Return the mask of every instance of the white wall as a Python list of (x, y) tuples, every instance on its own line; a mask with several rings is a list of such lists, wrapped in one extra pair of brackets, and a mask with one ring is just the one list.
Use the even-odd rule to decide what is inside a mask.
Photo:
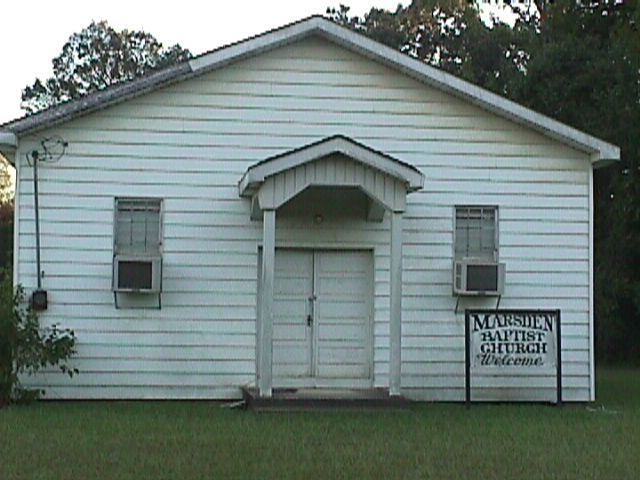
[[(564, 327), (564, 394), (567, 399), (588, 400), (590, 383), (589, 298), (589, 156), (423, 85), (414, 80), (324, 41), (308, 39), (79, 119), (22, 141), (19, 152), (28, 152), (42, 135), (60, 134), (70, 145), (62, 161), (40, 168), (43, 285), (50, 293), (50, 306), (43, 318), (75, 329), (79, 340), (77, 364), (82, 374), (71, 380), (54, 373), (38, 377), (35, 384), (48, 386), (49, 397), (90, 398), (201, 398), (238, 396), (238, 387), (254, 380), (257, 250), (262, 223), (249, 221), (249, 200), (238, 198), (237, 183), (249, 164), (338, 133), (419, 167), (426, 176), (425, 189), (409, 196), (405, 223), (402, 383), (410, 397), (443, 400), (464, 398), (464, 307), (494, 307), (495, 300), (463, 300), (456, 316), (451, 281), (454, 204), (498, 204), (500, 211), (500, 259), (507, 264), (506, 289), (501, 308), (561, 308)], [(161, 310), (115, 310), (111, 288), (113, 197), (135, 195), (164, 197), (164, 289)], [(373, 247), (375, 251), (375, 384), (388, 385), (389, 241), (388, 218), (382, 223), (328, 221), (319, 226), (282, 220), (277, 227), (278, 245)], [(18, 280), (28, 287), (35, 286), (35, 251), (31, 170), (20, 153)], [(531, 378), (512, 383), (520, 390), (504, 392), (505, 397), (549, 394), (553, 378)]]

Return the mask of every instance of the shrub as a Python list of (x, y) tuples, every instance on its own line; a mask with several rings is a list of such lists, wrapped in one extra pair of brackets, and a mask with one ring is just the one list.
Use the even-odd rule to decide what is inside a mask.
[(74, 331), (67, 329), (61, 329), (55, 324), (49, 327), (41, 327), (37, 314), (28, 303), (24, 288), (20, 285), (13, 289), (10, 271), (5, 271), (0, 281), (0, 407), (12, 402), (34, 400), (44, 394), (43, 390), (28, 389), (21, 386), (20, 375), (32, 375), (41, 369), (48, 367), (56, 367), (71, 377), (79, 371), (68, 366), (67, 362), (75, 352), (76, 337)]

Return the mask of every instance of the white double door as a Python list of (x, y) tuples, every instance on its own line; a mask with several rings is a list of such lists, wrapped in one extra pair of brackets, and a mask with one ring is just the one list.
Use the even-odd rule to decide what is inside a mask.
[(372, 369), (372, 314), (373, 280), (372, 256), (370, 251), (341, 251), (277, 249), (275, 258), (273, 342), (273, 375), (275, 387), (365, 387), (371, 385)]

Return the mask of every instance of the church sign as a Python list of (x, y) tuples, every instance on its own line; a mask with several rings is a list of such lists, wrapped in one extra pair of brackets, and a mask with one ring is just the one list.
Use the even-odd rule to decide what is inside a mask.
[(467, 310), (465, 316), (466, 387), (467, 401), (470, 402), (471, 374), (492, 375), (544, 374), (556, 375), (557, 403), (561, 403), (560, 310)]

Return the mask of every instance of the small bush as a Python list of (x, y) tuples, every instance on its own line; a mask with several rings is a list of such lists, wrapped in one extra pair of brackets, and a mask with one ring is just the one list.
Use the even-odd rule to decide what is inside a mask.
[(20, 382), (20, 375), (32, 375), (41, 369), (52, 366), (57, 367), (71, 377), (79, 371), (68, 366), (67, 361), (75, 352), (76, 337), (74, 331), (67, 329), (61, 329), (55, 324), (49, 327), (41, 327), (37, 314), (29, 305), (24, 288), (20, 285), (13, 289), (10, 272), (4, 272), (0, 284), (0, 407), (13, 402), (34, 400), (43, 395), (45, 391), (24, 388)]

